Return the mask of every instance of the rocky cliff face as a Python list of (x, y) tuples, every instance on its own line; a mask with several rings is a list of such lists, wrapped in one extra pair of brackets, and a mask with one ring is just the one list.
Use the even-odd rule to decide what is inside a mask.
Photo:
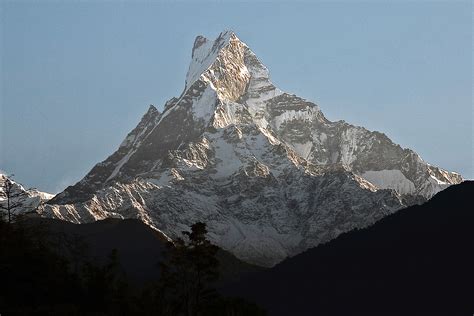
[(198, 35), (194, 44), (191, 62), (182, 94), (166, 102), (163, 113), (151, 106), (138, 125), (126, 138), (115, 153), (97, 165), (79, 182), (56, 196), (39, 212), (46, 217), (54, 217), (80, 223), (111, 217), (138, 218), (172, 238), (197, 220), (208, 223), (212, 241), (245, 261), (270, 267), (285, 258), (332, 239), (345, 231), (366, 226), (410, 203), (426, 199), (449, 185), (463, 181), (461, 176), (427, 164), (413, 150), (401, 148), (382, 133), (369, 131), (342, 121), (330, 122), (316, 104), (282, 91), (272, 84), (268, 70), (248, 47), (232, 31), (222, 32), (214, 42)]

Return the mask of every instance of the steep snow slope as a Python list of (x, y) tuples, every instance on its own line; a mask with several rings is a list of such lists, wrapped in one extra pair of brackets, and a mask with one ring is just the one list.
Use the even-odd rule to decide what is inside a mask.
[(233, 32), (225, 31), (214, 42), (198, 35), (194, 44), (191, 62), (182, 94), (166, 103), (162, 114), (152, 106), (114, 154), (94, 167), (85, 178), (56, 196), (41, 212), (42, 216), (59, 218), (82, 223), (110, 217), (138, 218), (172, 238), (196, 220), (208, 223), (212, 239), (216, 244), (248, 262), (269, 266), (354, 228), (366, 226), (404, 206), (407, 202), (427, 198), (448, 185), (462, 181), (460, 176), (429, 165), (414, 152), (394, 144), (385, 135), (342, 122), (332, 122), (326, 119), (317, 105), (276, 88), (270, 79), (268, 70), (248, 47)]

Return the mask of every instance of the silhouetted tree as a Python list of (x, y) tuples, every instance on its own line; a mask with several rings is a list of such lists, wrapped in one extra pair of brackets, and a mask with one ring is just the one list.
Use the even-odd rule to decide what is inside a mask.
[(164, 292), (165, 299), (163, 300), (171, 305), (171, 310), (176, 314), (184, 314), (188, 316), (202, 315), (201, 312), (204, 306), (216, 298), (216, 292), (211, 285), (219, 278), (218, 269), (219, 262), (216, 258), (218, 247), (212, 244), (206, 238), (207, 229), (205, 224), (200, 222), (191, 226), (191, 232), (183, 231), (183, 238), (176, 239), (174, 243), (169, 243), (167, 250), (167, 261), (161, 263), (161, 288)]

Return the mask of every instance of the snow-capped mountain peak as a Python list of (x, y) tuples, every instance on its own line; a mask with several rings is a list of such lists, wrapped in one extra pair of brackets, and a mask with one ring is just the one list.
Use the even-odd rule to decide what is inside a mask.
[(408, 204), (426, 199), (451, 184), (463, 181), (461, 176), (427, 164), (413, 151), (393, 143), (386, 135), (340, 121), (334, 122), (327, 120), (317, 104), (278, 89), (271, 81), (268, 70), (252, 51), (232, 31), (225, 31), (212, 41), (198, 35), (195, 41), (184, 90), (180, 96), (167, 101), (162, 113), (151, 106), (135, 129), (130, 132), (115, 153), (97, 165), (79, 182), (53, 198), (40, 214), (81, 223), (109, 217), (138, 218), (172, 238), (179, 236), (182, 230), (196, 221), (206, 222), (213, 242), (249, 262), (269, 266), (356, 227), (364, 227)]

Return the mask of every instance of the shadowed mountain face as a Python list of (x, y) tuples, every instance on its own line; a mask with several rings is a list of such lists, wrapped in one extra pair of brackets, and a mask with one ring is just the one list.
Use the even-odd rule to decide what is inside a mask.
[(430, 165), (422, 160), (414, 151), (400, 147), (383, 134), (348, 124), (344, 121), (332, 122), (325, 118), (318, 105), (283, 91), (273, 85), (267, 69), (245, 43), (228, 30), (213, 41), (200, 36), (194, 43), (191, 61), (182, 94), (166, 103), (162, 112), (151, 106), (136, 128), (129, 133), (116, 152), (93, 168), (83, 179), (56, 196), (39, 212), (42, 216), (62, 219), (78, 223), (85, 223), (106, 218), (137, 218), (171, 238), (177, 238), (183, 229), (198, 221), (207, 223), (212, 242), (247, 262), (264, 266), (271, 266), (352, 229), (365, 227), (409, 204), (429, 198), (438, 191), (462, 180), (461, 176)]
[[(168, 241), (165, 236), (149, 227), (139, 220), (127, 219), (123, 220), (117, 219), (108, 219), (92, 223), (79, 225), (64, 221), (49, 219), (33, 218), (28, 220), (30, 224), (48, 229), (53, 235), (57, 235), (68, 253), (71, 247), (86, 246), (81, 248), (80, 258), (70, 258), (74, 262), (75, 260), (96, 262), (98, 264), (105, 264), (112, 251), (117, 250), (121, 267), (129, 279), (138, 285), (158, 280), (160, 272), (159, 263), (163, 261)], [(220, 265), (221, 280), (233, 280), (245, 274), (259, 270), (259, 268), (242, 262), (226, 251), (219, 250), (217, 255)], [(71, 244), (64, 244), (65, 240)]]
[(403, 315), (412, 314), (416, 315), (425, 314), (458, 315), (460, 311), (469, 316), (474, 309), (474, 213), (473, 209), (474, 182), (470, 181), (446, 189), (421, 206), (413, 206), (388, 216), (369, 228), (344, 234), (329, 243), (316, 247), (283, 262), (273, 268), (250, 276), (225, 288), (225, 292), (241, 295), (255, 301), (266, 308), (270, 315), (315, 315), (366, 314), (370, 311), (387, 312)]
[[(166, 247), (166, 238), (157, 232), (137, 220), (129, 220), (109, 219), (92, 223), (80, 225), (58, 220), (44, 219), (32, 219), (32, 224), (48, 227), (49, 231), (65, 236), (67, 240), (82, 242), (85, 244), (84, 253), (80, 255), (85, 257), (80, 260), (88, 260), (102, 264), (106, 262), (113, 249), (117, 249), (120, 262), (125, 273), (133, 280), (139, 282), (143, 282), (150, 280), (157, 279), (159, 275), (158, 262), (162, 260), (164, 251)], [(78, 245), (64, 245), (67, 247), (74, 247)]]

